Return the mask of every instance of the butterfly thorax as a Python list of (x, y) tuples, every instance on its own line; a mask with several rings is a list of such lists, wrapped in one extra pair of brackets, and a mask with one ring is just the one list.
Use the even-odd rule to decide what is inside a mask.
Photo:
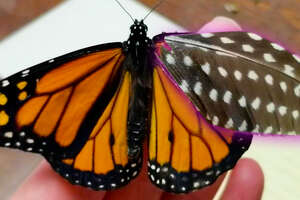
[(141, 21), (135, 20), (133, 25), (130, 28), (130, 34), (129, 38), (124, 44), (125, 47), (128, 51), (138, 49), (144, 49), (151, 46), (152, 42), (150, 38), (147, 37), (147, 34), (148, 28), (144, 23), (142, 19)]

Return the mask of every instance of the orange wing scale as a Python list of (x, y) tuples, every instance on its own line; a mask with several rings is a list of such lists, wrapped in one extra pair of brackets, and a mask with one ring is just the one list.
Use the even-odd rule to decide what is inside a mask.
[[(78, 130), (87, 113), (91, 108), (105, 87), (109, 82), (111, 77), (115, 74), (124, 58), (119, 48), (93, 53), (73, 61), (67, 63), (49, 72), (41, 78), (36, 87), (36, 92), (37, 96), (30, 99), (21, 107), (16, 116), (16, 124), (19, 129), (25, 126), (33, 125), (33, 132), (37, 135), (43, 137), (48, 137), (55, 132), (55, 141), (62, 147), (68, 147), (74, 140)], [(20, 84), (20, 87), (24, 87), (24, 84)]]
[[(73, 165), (74, 169), (82, 171), (88, 171), (92, 172), (96, 174), (105, 174), (115, 168), (115, 165), (121, 165), (124, 167), (128, 162), (127, 128), (127, 117), (130, 91), (131, 79), (130, 74), (127, 72), (125, 73), (123, 81), (119, 90), (111, 100), (105, 110), (103, 114), (98, 121), (91, 134), (87, 142), (79, 153), (74, 160), (74, 162), (71, 162), (67, 159), (62, 161), (69, 165)], [(113, 136), (114, 140), (113, 144), (111, 144), (111, 139)]]
[(198, 114), (191, 102), (187, 98), (165, 73), (159, 66), (154, 69), (153, 80), (153, 89), (154, 91), (153, 100), (151, 129), (149, 145), (149, 160), (155, 160), (161, 166), (169, 164), (178, 172), (188, 172), (191, 170), (197, 170), (199, 171), (211, 168), (214, 163), (218, 163), (229, 154), (228, 139), (226, 140), (202, 118)]

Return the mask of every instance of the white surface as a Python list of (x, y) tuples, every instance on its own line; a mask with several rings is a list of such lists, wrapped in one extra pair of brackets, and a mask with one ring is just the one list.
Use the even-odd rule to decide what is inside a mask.
[[(0, 42), (0, 74), (4, 76), (10, 75), (25, 68), (60, 55), (86, 47), (98, 44), (112, 42), (122, 42), (128, 39), (129, 33), (129, 26), (133, 23), (130, 18), (119, 6), (115, 1), (111, 0), (73, 0), (69, 0), (44, 15), (3, 41)], [(165, 31), (178, 31), (182, 29), (157, 13), (153, 12), (145, 21), (149, 29), (149, 36), (153, 36)], [(135, 1), (129, 0), (120, 0), (133, 16), (134, 18), (141, 19), (148, 13), (149, 9), (140, 4)]]
[[(49, 59), (82, 48), (102, 43), (122, 41), (128, 39), (129, 27), (132, 23), (131, 19), (120, 8), (114, 1), (110, 0), (91, 0), (69, 0), (25, 27), (0, 43), (0, 73), (3, 77), (14, 73), (20, 70)], [(295, 200), (300, 199), (300, 151), (299, 144), (295, 143), (290, 145), (278, 143), (270, 143), (255, 138), (250, 150), (245, 155), (251, 157), (258, 161), (264, 170), (266, 182), (263, 200), (269, 200), (284, 199)], [(161, 16), (154, 12), (145, 22), (148, 26), (151, 37), (164, 31), (182, 31), (183, 29)], [(147, 14), (148, 10), (140, 4), (134, 1), (128, 0), (120, 0), (123, 4), (135, 18), (139, 19), (144, 17)]]

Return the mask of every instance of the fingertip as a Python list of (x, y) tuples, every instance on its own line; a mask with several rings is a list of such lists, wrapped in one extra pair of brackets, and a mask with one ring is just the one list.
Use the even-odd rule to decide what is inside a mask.
[(225, 17), (221, 16), (217, 16), (219, 17), (216, 17), (211, 21), (204, 25), (204, 26), (198, 31), (203, 33), (206, 32), (224, 32), (237, 31), (241, 31), (242, 29), (238, 23), (232, 19)]
[[(256, 183), (262, 185), (263, 185), (264, 181), (264, 175), (262, 169), (258, 163), (254, 160), (250, 158), (246, 158), (242, 159), (238, 162), (235, 171), (234, 169), (232, 175), (237, 176), (242, 181), (246, 181), (250, 180), (258, 182)], [(255, 177), (255, 179), (252, 178)]]
[(26, 180), (11, 198), (13, 200), (28, 200), (39, 199), (48, 200), (57, 199), (72, 200), (75, 198), (84, 197), (88, 196), (90, 200), (95, 199), (101, 200), (105, 196), (105, 192), (94, 191), (90, 189), (79, 186), (72, 185), (53, 170), (49, 163), (43, 161), (33, 172)]
[(262, 170), (258, 163), (254, 160), (252, 159), (246, 158), (240, 160), (235, 167), (232, 172), (222, 197), (222, 200), (232, 199), (257, 200), (261, 199), (263, 191), (264, 185), (264, 175)]

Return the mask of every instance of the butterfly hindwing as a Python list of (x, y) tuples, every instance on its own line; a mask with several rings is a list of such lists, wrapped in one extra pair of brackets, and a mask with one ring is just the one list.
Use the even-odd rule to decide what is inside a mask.
[(166, 35), (162, 41), (157, 43), (160, 54), (160, 58), (169, 72), (176, 82), (197, 107), (200, 111), (202, 115), (214, 125), (235, 130), (253, 132), (287, 134), (294, 134), (300, 131), (299, 121), (300, 91), (300, 77), (299, 64), (300, 60), (296, 55), (292, 55), (279, 45), (269, 41), (253, 33), (237, 32), (228, 32), (224, 33), (186, 34), (174, 34)]
[(92, 188), (95, 190), (107, 190), (116, 188), (127, 184), (130, 180), (138, 175), (142, 164), (141, 154), (133, 158), (128, 156), (129, 149), (127, 141), (128, 134), (127, 129), (127, 120), (131, 89), (131, 76), (129, 72), (125, 72), (122, 78), (121, 84), (95, 125), (87, 141), (79, 153), (74, 157), (60, 160), (52, 157), (47, 158), (54, 169), (73, 184), (77, 184)]
[(185, 193), (212, 184), (220, 174), (227, 170), (232, 168), (243, 153), (250, 145), (252, 136), (248, 134), (215, 128), (206, 121), (195, 108), (193, 104), (170, 77), (163, 67), (158, 66), (154, 68), (153, 77), (153, 99), (151, 123), (151, 129), (149, 139), (149, 161), (148, 165), (149, 177), (154, 184), (166, 191), (177, 193)]

